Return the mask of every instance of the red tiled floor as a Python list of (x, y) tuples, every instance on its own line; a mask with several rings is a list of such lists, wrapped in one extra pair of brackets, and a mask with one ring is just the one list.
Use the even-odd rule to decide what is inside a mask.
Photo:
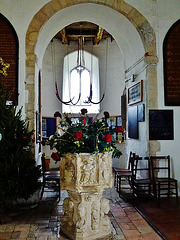
[[(161, 206), (157, 207), (154, 200), (152, 199), (143, 199), (143, 198), (139, 201), (138, 206), (135, 206), (135, 203), (133, 199), (132, 191), (123, 190), (121, 193), (121, 197), (127, 202), (129, 202), (134, 206), (138, 213), (132, 215), (132, 218), (130, 214), (129, 215), (130, 219), (131, 217), (132, 223), (136, 216), (139, 212), (146, 220), (159, 234), (163, 239), (168, 240), (180, 240), (180, 206), (178, 207), (176, 203), (176, 200), (173, 196), (168, 199), (165, 198), (161, 199), (160, 205)], [(143, 238), (148, 239), (154, 239), (152, 240), (156, 239), (147, 234), (146, 237), (144, 234)], [(138, 221), (136, 221), (136, 224), (138, 224)], [(179, 204), (180, 202), (180, 197), (179, 199)]]
[[(145, 202), (141, 201), (138, 207), (138, 209), (143, 216), (151, 223), (151, 225), (159, 231), (165, 239), (169, 240), (177, 239), (175, 240), (180, 240), (180, 207), (177, 206), (175, 198), (172, 197), (168, 199), (164, 199), (161, 203), (159, 207), (156, 207), (155, 203), (153, 201), (149, 201)], [(179, 201), (180, 203), (180, 198)]]
[[(0, 224), (0, 240), (16, 239), (21, 240), (69, 240), (60, 230), (60, 224), (61, 218), (63, 214), (62, 206), (63, 200), (59, 203), (56, 202), (56, 196), (48, 195), (43, 197), (43, 198), (35, 208), (17, 212), (11, 213), (7, 219), (6, 215), (4, 219), (0, 215), (0, 220), (6, 220), (3, 224)], [(118, 194), (114, 188), (106, 190), (104, 195), (110, 202), (110, 210), (108, 214), (111, 221), (112, 229), (112, 236), (111, 240), (159, 240), (161, 239), (158, 235), (146, 221), (142, 217), (134, 208), (131, 204), (127, 202), (120, 198)], [(66, 198), (68, 194), (63, 195), (65, 191), (62, 191), (62, 199)]]

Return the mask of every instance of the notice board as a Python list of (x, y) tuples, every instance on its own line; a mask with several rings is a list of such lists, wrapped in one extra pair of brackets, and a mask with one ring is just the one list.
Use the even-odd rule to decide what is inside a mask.
[(42, 117), (42, 136), (43, 140), (48, 139), (50, 136), (55, 134), (56, 130), (56, 118), (54, 117)]

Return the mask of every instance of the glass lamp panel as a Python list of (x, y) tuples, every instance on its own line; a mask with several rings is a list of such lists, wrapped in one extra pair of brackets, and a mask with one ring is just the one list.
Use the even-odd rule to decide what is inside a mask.
[(70, 94), (72, 100), (73, 98), (72, 102), (75, 103), (78, 101), (80, 90), (80, 84), (79, 71), (77, 69), (73, 69), (75, 70), (72, 70), (71, 74), (70, 89)]
[(82, 99), (81, 104), (88, 104), (83, 102), (88, 101), (88, 97), (90, 96), (90, 75), (89, 71), (85, 69), (85, 71), (84, 69), (81, 75), (81, 95)]

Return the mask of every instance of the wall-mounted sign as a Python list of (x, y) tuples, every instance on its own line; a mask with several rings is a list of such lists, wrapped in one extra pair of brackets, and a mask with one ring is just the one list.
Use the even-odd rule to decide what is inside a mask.
[(143, 82), (142, 80), (136, 84), (132, 86), (128, 89), (128, 105), (130, 105), (143, 101)]

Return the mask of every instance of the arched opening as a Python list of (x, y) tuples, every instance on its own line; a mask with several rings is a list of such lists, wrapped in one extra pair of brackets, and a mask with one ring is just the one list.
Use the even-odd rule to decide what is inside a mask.
[[(121, 96), (123, 91), (125, 87), (125, 81), (124, 77), (125, 67), (124, 56), (122, 53), (117, 41), (109, 39), (107, 40), (103, 40), (97, 45), (93, 45), (93, 53), (99, 60), (99, 64), (100, 92), (100, 99), (102, 95), (104, 90), (104, 86), (106, 85), (105, 94), (104, 100), (100, 104), (101, 115), (105, 111), (109, 112), (111, 116), (121, 115)], [(66, 95), (66, 91), (63, 91), (63, 81), (64, 57), (66, 57), (68, 52), (73, 53), (76, 48), (77, 50), (77, 44), (73, 41), (68, 45), (62, 44), (62, 42), (57, 39), (53, 39), (53, 41), (51, 40), (46, 49), (44, 55), (42, 63), (42, 117), (53, 117), (56, 111), (63, 112), (66, 105), (62, 104), (57, 98), (55, 92), (55, 83), (54, 79), (53, 68), (56, 72), (55, 75), (58, 85), (59, 94), (66, 103), (69, 99), (69, 90), (67, 90), (68, 94), (66, 99), (61, 96), (64, 94)], [(85, 49), (88, 53), (92, 53), (92, 47), (91, 43), (85, 43)], [(48, 149), (50, 147), (46, 146), (41, 148), (46, 154), (50, 159), (51, 153)], [(69, 69), (73, 69), (76, 65), (76, 58), (75, 56), (72, 67), (69, 61)], [(108, 53), (107, 56), (107, 79), (105, 85), (106, 65), (106, 49)], [(54, 66), (52, 66), (52, 48), (55, 55)], [(64, 112), (73, 113), (73, 107), (66, 106), (70, 108)], [(122, 162), (126, 160), (126, 154), (125, 151), (120, 161)], [(134, 37), (139, 34), (132, 29), (132, 33)], [(125, 47), (125, 51), (128, 51), (128, 44), (124, 42)], [(143, 49), (142, 44), (139, 48), (140, 52), (142, 51), (143, 56)], [(83, 107), (79, 107), (81, 108), (75, 113), (78, 114)], [(88, 110), (88, 114), (93, 113)], [(113, 160), (116, 161), (118, 165), (118, 159)], [(90, 65), (86, 68), (90, 69)], [(84, 60), (87, 60), (86, 55)], [(50, 162), (53, 164), (53, 161)]]
[[(51, 3), (46, 4), (52, 9), (45, 22), (44, 20), (40, 23), (41, 31), (38, 30), (32, 31), (30, 24), (26, 37), (26, 41), (27, 47), (26, 51), (27, 55), (27, 70), (28, 70), (28, 66), (33, 66), (36, 59), (35, 71), (34, 75), (36, 80), (38, 70), (42, 68), (43, 62), (43, 58), (47, 60), (45, 51), (49, 49), (48, 45), (52, 38), (59, 30), (74, 22), (83, 21), (89, 21), (97, 24), (108, 31), (112, 35), (115, 40), (111, 46), (111, 57), (117, 65), (113, 65), (120, 73), (117, 80), (113, 82), (113, 78), (116, 71), (112, 70), (109, 74), (106, 88), (110, 91), (106, 96), (106, 101), (102, 101), (102, 109), (111, 109), (111, 115), (120, 110), (120, 96), (124, 89), (127, 89), (135, 83), (125, 81), (130, 78), (134, 71), (138, 73), (137, 83), (141, 79), (145, 79), (143, 87), (146, 89), (144, 97), (144, 101), (153, 94), (153, 101), (148, 101), (146, 107), (146, 115), (149, 108), (156, 108), (157, 104), (156, 71), (156, 66), (151, 66), (151, 63), (157, 63), (156, 52), (156, 43), (153, 31), (150, 25), (144, 17), (131, 6), (125, 3), (124, 2), (121, 10), (122, 5), (113, 6), (90, 3), (83, 3), (66, 7), (59, 4), (59, 8), (54, 9)], [(144, 145), (143, 152), (149, 152), (151, 148), (151, 144), (148, 143), (148, 136), (145, 134), (147, 126), (147, 120), (140, 126), (140, 139), (137, 141), (130, 141), (133, 143), (128, 146), (127, 153), (131, 148), (132, 150), (142, 144)], [(129, 71), (127, 71), (131, 66), (144, 56), (145, 52), (150, 53), (142, 63), (147, 66), (137, 65)], [(46, 5), (35, 16), (31, 24), (35, 23), (37, 19), (41, 21), (38, 17), (39, 14), (46, 12)], [(61, 104), (58, 103), (52, 104), (48, 111), (53, 110), (56, 106), (56, 109), (62, 110)], [(114, 53), (117, 53), (116, 49), (119, 48), (118, 53), (121, 60), (115, 57)], [(32, 71), (27, 71), (28, 72), (27, 78), (32, 77)], [(28, 108), (26, 114), (31, 117), (30, 108)], [(54, 89), (53, 92), (48, 92), (52, 99), (54, 95)], [(134, 12), (136, 12), (140, 18), (136, 19)], [(154, 89), (149, 87), (153, 83)], [(31, 48), (28, 47), (30, 42), (31, 44)], [(35, 47), (33, 52), (32, 44)], [(72, 15), (72, 11), (77, 13)], [(146, 29), (148, 32), (148, 37), (146, 34)], [(118, 87), (123, 88), (119, 91)], [(128, 8), (124, 8), (125, 4)], [(117, 48), (115, 48), (114, 47), (115, 44)], [(154, 77), (151, 77), (152, 73)], [(148, 144), (144, 144), (145, 141)]]

